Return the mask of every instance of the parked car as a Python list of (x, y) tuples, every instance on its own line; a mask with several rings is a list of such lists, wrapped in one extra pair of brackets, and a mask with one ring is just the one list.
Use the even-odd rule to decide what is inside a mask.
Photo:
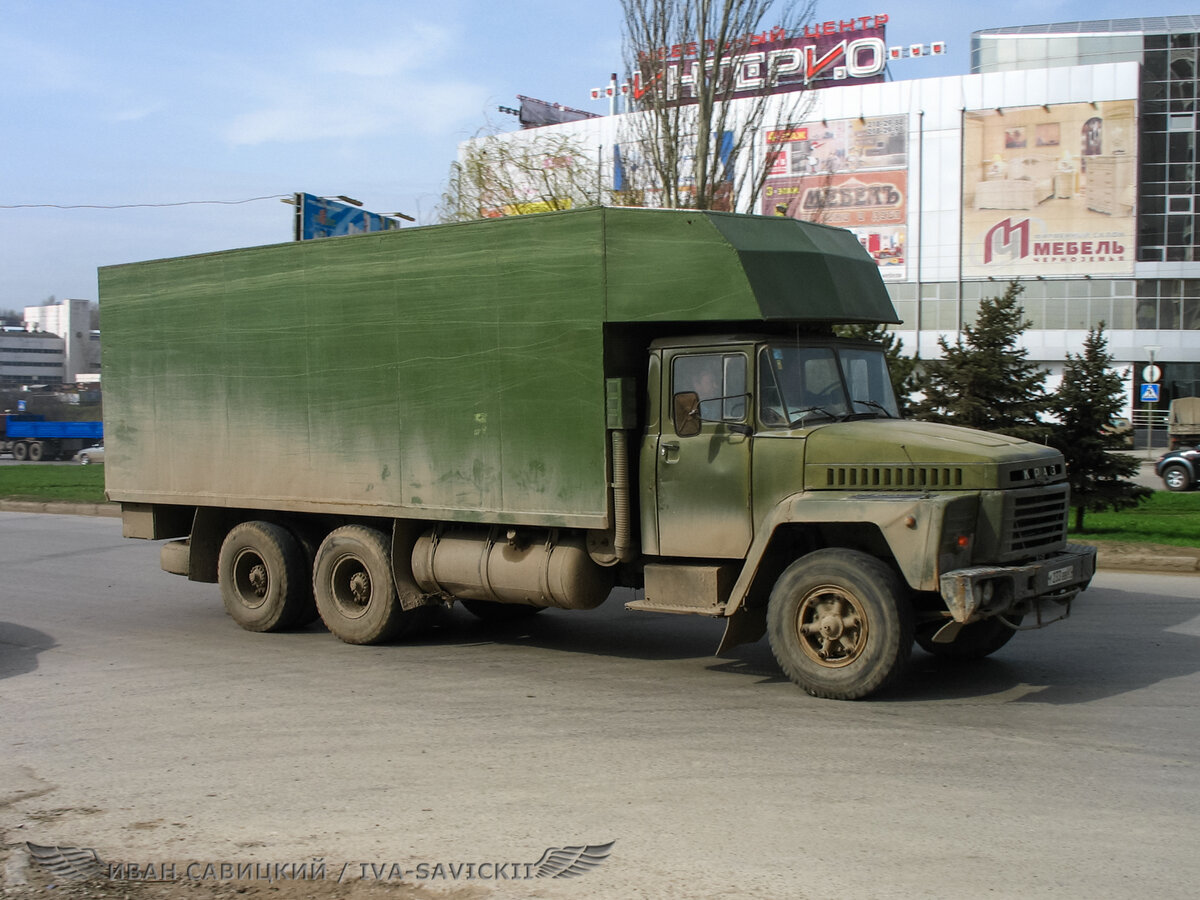
[(104, 459), (104, 447), (101, 443), (83, 449), (76, 453), (72, 459), (82, 465), (87, 465), (91, 463), (103, 463)]
[(1167, 489), (1171, 491), (1188, 491), (1196, 489), (1200, 483), (1200, 448), (1184, 448), (1163, 454), (1156, 463), (1155, 472), (1162, 478)]

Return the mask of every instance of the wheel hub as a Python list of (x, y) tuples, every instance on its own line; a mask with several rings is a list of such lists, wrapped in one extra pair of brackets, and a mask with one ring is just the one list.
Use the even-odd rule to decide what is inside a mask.
[(351, 577), (350, 582), (350, 590), (353, 602), (361, 605), (365, 605), (369, 599), (371, 590), (370, 577), (364, 572), (358, 572)]
[(800, 604), (797, 619), (797, 628), (801, 648), (808, 657), (825, 667), (838, 668), (848, 665), (858, 658), (866, 647), (867, 619), (855, 597), (837, 586), (823, 586), (810, 592)]
[(255, 594), (260, 597), (264, 597), (268, 591), (269, 581), (269, 577), (266, 568), (261, 564), (257, 564), (252, 567), (248, 575), (248, 581)]

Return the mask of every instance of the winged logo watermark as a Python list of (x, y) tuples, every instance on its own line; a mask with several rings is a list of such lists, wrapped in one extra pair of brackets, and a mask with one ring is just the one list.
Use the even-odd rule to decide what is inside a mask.
[(534, 867), (535, 876), (539, 878), (571, 878), (585, 874), (598, 866), (609, 856), (615, 841), (611, 841), (605, 844), (574, 846), (547, 849)]
[(99, 875), (105, 870), (106, 866), (93, 849), (85, 848), (42, 845), (26, 842), (26, 846), (33, 860), (58, 878), (65, 880), (85, 880)]

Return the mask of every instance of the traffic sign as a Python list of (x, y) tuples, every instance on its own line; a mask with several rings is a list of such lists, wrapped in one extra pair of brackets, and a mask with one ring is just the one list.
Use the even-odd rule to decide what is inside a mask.
[(1145, 383), (1141, 387), (1141, 391), (1140, 398), (1141, 402), (1158, 402), (1160, 398), (1160, 384)]

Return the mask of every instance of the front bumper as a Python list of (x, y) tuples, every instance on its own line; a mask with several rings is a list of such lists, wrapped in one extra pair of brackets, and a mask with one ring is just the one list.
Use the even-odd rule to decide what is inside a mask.
[(941, 575), (939, 582), (940, 592), (953, 620), (963, 624), (1007, 613), (1022, 615), (1036, 611), (1038, 626), (1049, 623), (1042, 620), (1041, 601), (1048, 600), (1065, 607), (1063, 614), (1050, 621), (1065, 617), (1074, 598), (1087, 587), (1095, 572), (1096, 548), (1068, 543), (1064, 551), (1047, 558), (1020, 565), (1000, 566), (977, 566), (950, 571)]

